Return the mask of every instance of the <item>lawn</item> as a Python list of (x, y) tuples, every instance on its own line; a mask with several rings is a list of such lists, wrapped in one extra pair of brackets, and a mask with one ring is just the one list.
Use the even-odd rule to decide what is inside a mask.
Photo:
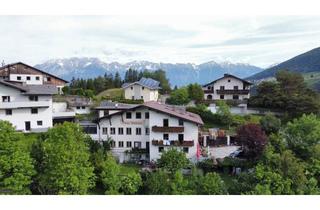
[(96, 96), (99, 98), (105, 97), (106, 98), (123, 98), (124, 94), (124, 92), (122, 88), (112, 88), (114, 89), (109, 89), (101, 92)]

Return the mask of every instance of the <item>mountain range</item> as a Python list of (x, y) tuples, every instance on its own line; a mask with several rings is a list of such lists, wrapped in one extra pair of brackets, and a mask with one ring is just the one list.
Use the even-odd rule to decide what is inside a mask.
[(162, 69), (165, 71), (171, 85), (174, 86), (182, 86), (191, 83), (195, 83), (204, 84), (223, 76), (226, 73), (232, 74), (241, 78), (245, 78), (260, 72), (264, 70), (263, 69), (249, 64), (225, 62), (219, 63), (212, 61), (204, 63), (198, 65), (190, 63), (158, 63), (147, 61), (134, 61), (122, 64), (117, 62), (106, 63), (97, 58), (79, 57), (72, 57), (74, 58), (56, 59), (52, 59), (37, 65), (35, 67), (61, 77), (66, 80), (70, 80), (73, 78), (93, 78), (98, 76), (102, 76), (106, 73), (114, 74), (119, 71), (121, 77), (123, 78), (126, 71), (130, 68), (141, 71), (146, 69), (152, 71)]

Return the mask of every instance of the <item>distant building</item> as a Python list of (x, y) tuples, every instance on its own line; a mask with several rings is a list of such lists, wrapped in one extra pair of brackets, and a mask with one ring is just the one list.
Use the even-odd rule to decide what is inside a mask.
[(121, 86), (124, 90), (126, 99), (139, 100), (143, 100), (144, 102), (153, 101), (157, 101), (159, 96), (158, 91), (160, 88), (160, 82), (157, 81), (150, 78), (141, 78), (140, 80), (132, 83), (126, 83)]
[(94, 108), (98, 113), (98, 117), (101, 118), (105, 116), (107, 116), (114, 113), (123, 111), (134, 108), (135, 107), (139, 105), (137, 104), (128, 104), (115, 102), (109, 101), (102, 101), (99, 106), (98, 106)]
[(204, 99), (207, 100), (244, 100), (249, 98), (250, 96), (250, 86), (253, 84), (245, 80), (239, 78), (233, 75), (228, 74), (224, 74), (224, 76), (207, 84), (203, 85), (204, 95)]
[(90, 98), (85, 97), (81, 96), (73, 95), (75, 96), (66, 96), (66, 100), (68, 105), (68, 108), (72, 110), (77, 114), (89, 114), (91, 111), (91, 107), (93, 104)]
[(85, 122), (82, 126), (86, 131), (94, 140), (105, 141), (112, 138), (112, 153), (122, 162), (130, 160), (131, 155), (137, 154), (139, 159), (155, 160), (159, 159), (162, 153), (171, 148), (175, 148), (186, 153), (187, 157), (192, 161), (196, 161), (196, 157), (199, 131), (199, 126), (204, 124), (199, 115), (191, 113), (180, 107), (176, 107), (150, 101), (143, 104), (126, 106), (123, 104), (116, 105), (108, 104), (108, 109), (96, 108), (102, 111), (110, 111), (105, 114), (101, 112), (96, 125), (92, 123)]
[(52, 112), (52, 95), (58, 94), (57, 87), (53, 85), (28, 85), (17, 82), (8, 81), (0, 80), (0, 120), (8, 121), (14, 126), (17, 131), (28, 132), (41, 132), (45, 131), (52, 126), (53, 113)]
[(62, 88), (69, 82), (58, 77), (33, 67), (21, 62), (17, 62), (0, 67), (0, 78), (4, 80), (11, 81), (20, 82), (24, 83), (28, 85), (53, 85), (57, 87), (58, 91), (58, 93), (62, 93)]

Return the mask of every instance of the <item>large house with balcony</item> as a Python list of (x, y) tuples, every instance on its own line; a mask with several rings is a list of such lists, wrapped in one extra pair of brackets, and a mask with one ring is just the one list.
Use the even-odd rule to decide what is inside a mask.
[(237, 77), (233, 75), (228, 74), (224, 74), (224, 76), (220, 78), (202, 86), (202, 87), (204, 91), (204, 99), (207, 100), (244, 100), (249, 98), (250, 96), (250, 87), (252, 83)]
[[(166, 105), (158, 102), (150, 101), (143, 104), (127, 106), (122, 105), (114, 105), (113, 111), (106, 113), (104, 109), (99, 108), (101, 117), (97, 120), (97, 125), (86, 123), (82, 125), (94, 140), (103, 141), (112, 139), (112, 152), (117, 157), (120, 162), (128, 161), (132, 152), (138, 152), (141, 158), (145, 158), (150, 161), (159, 159), (162, 152), (174, 147), (185, 152), (188, 158), (192, 161), (196, 161), (196, 157), (199, 131), (199, 127), (203, 122), (199, 115), (188, 112), (184, 108)], [(108, 104), (109, 108), (112, 108), (113, 104)]]
[(160, 89), (160, 82), (157, 81), (150, 78), (146, 78), (142, 77), (140, 80), (132, 83), (125, 83), (121, 86), (124, 90), (124, 95), (126, 99), (137, 100), (143, 100), (144, 102), (151, 101), (157, 101), (159, 96), (158, 90)]
[(17, 62), (0, 67), (0, 79), (11, 81), (20, 82), (24, 83), (28, 85), (53, 85), (57, 87), (58, 91), (58, 93), (62, 93), (62, 88), (69, 82), (56, 76), (43, 71), (34, 67), (33, 67), (21, 62)]
[(52, 95), (58, 94), (57, 87), (53, 85), (28, 85), (24, 83), (14, 82), (10, 81), (0, 80), (0, 120), (8, 121), (15, 127), (17, 131), (28, 132), (41, 132), (45, 131), (52, 126)]

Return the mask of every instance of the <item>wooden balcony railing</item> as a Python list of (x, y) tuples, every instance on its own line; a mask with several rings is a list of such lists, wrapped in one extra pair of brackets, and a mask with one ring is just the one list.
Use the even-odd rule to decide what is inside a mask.
[(249, 94), (249, 90), (241, 90), (227, 89), (223, 90), (219, 89), (221, 90), (216, 90), (217, 94)]
[(183, 147), (190, 147), (194, 146), (194, 141), (192, 140), (186, 140), (182, 141), (176, 140), (172, 141), (168, 140), (152, 140), (152, 145), (157, 146), (175, 146), (180, 147), (178, 146)]
[(180, 126), (179, 127), (177, 126), (163, 127), (157, 126), (153, 126), (152, 129), (153, 132), (164, 132), (179, 133), (184, 132), (184, 127)]

